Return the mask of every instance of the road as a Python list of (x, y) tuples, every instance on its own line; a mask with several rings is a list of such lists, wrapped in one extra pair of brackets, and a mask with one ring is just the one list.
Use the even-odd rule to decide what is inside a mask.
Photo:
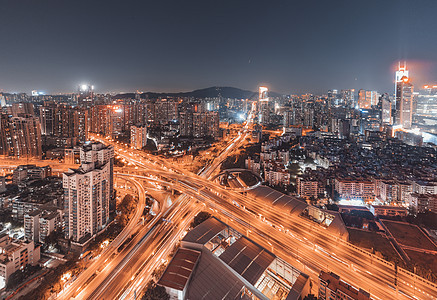
[[(174, 248), (167, 245), (175, 245), (194, 217), (200, 210), (198, 206), (190, 197), (186, 197), (189, 202), (181, 202), (175, 210), (173, 215), (165, 217), (166, 221), (162, 224), (160, 228), (155, 230), (155, 237), (142, 247), (143, 249), (137, 259), (129, 262), (129, 266), (114, 280), (114, 284), (103, 290), (99, 288), (100, 294), (94, 294), (91, 299), (98, 299), (102, 297), (106, 299), (133, 299), (135, 293), (139, 294), (150, 278), (154, 270), (162, 264)], [(137, 273), (129, 275), (129, 269)]]
[[(409, 274), (398, 271), (398, 289), (395, 288), (394, 279), (395, 270), (393, 265), (360, 249), (353, 247), (339, 239), (332, 239), (322, 228), (318, 229), (314, 224), (308, 224), (309, 228), (305, 225), (307, 221), (300, 217), (296, 220), (291, 219), (288, 214), (279, 219), (274, 221), (275, 215), (270, 216), (270, 222), (266, 222), (261, 218), (252, 214), (249, 210), (236, 209), (235, 205), (225, 201), (214, 192), (204, 189), (198, 193), (198, 185), (194, 185), (190, 188), (191, 184), (180, 180), (173, 185), (173, 187), (207, 204), (218, 215), (236, 229), (247, 234), (254, 240), (308, 274), (317, 282), (318, 275), (321, 270), (334, 272), (340, 275), (342, 279), (356, 287), (360, 287), (370, 292), (375, 299), (412, 299), (415, 295), (420, 299), (435, 299), (435, 293), (433, 287), (427, 282), (419, 278), (414, 279)], [(273, 227), (275, 223), (280, 225)], [(265, 215), (269, 216), (266, 210)]]
[[(334, 271), (350, 284), (364, 289), (370, 292), (373, 297), (382, 299), (395, 298), (410, 299), (415, 296), (419, 298), (431, 299), (437, 292), (436, 286), (419, 277), (399, 269), (396, 275), (394, 265), (381, 259), (346, 242), (326, 234), (325, 229), (312, 222), (300, 217), (292, 217), (288, 212), (280, 211), (265, 203), (261, 203), (237, 193), (222, 188), (216, 184), (194, 174), (188, 174), (181, 170), (173, 172), (169, 168), (167, 172), (149, 169), (147, 173), (157, 176), (165, 181), (174, 182), (174, 187), (186, 193), (196, 197), (211, 206), (220, 208), (221, 215), (237, 221), (240, 230), (256, 233), (256, 240), (267, 248), (272, 244), (274, 249), (282, 258), (289, 259), (295, 263), (300, 264), (303, 271), (307, 270), (316, 281), (320, 270)], [(254, 216), (249, 210), (258, 212), (265, 221), (261, 221), (259, 216)], [(235, 200), (240, 204), (240, 208), (233, 205), (230, 199)], [(239, 141), (232, 141), (230, 145), (239, 146)], [(395, 277), (399, 286), (395, 287)], [(228, 147), (223, 152), (227, 155)], [(165, 161), (159, 163), (165, 165)], [(207, 166), (204, 170), (209, 170)], [(212, 168), (216, 167), (213, 163)]]
[[(139, 228), (141, 219), (145, 205), (145, 191), (141, 184), (137, 180), (129, 178), (129, 181), (134, 184), (138, 191), (139, 198), (138, 207), (134, 215), (128, 224), (116, 238), (104, 249), (99, 258), (95, 259), (90, 266), (87, 267), (69, 286), (65, 288), (57, 295), (55, 297), (59, 299), (68, 299), (78, 292), (89, 279), (95, 274), (97, 270), (103, 266), (124, 242), (131, 235)], [(156, 222), (158, 218), (156, 218), (151, 223)]]
[(192, 210), (191, 203), (193, 202), (187, 197), (183, 197), (180, 201), (176, 202), (164, 213), (159, 215), (159, 220), (155, 223), (150, 224), (141, 230), (130, 244), (130, 246), (112, 260), (76, 297), (78, 299), (114, 299), (114, 293), (117, 294), (136, 274), (147, 257), (153, 257), (156, 261), (160, 261), (160, 257), (151, 255), (159, 243), (167, 238), (174, 231), (175, 223), (169, 221), (169, 220), (186, 218)]
[[(264, 238), (264, 243), (258, 241), (268, 249), (270, 243), (275, 243), (277, 250), (283, 258), (291, 257), (299, 260), (304, 271), (306, 267), (313, 271), (316, 280), (320, 270), (331, 271), (335, 272), (352, 285), (363, 288), (371, 293), (373, 297), (383, 299), (390, 297), (409, 299), (415, 296), (421, 299), (436, 299), (437, 290), (435, 285), (419, 277), (399, 268), (396, 275), (394, 265), (350, 244), (344, 241), (326, 234), (325, 229), (312, 222), (300, 217), (294, 218), (286, 212), (275, 209), (269, 205), (222, 188), (198, 176), (189, 176), (168, 172), (149, 170), (148, 173), (168, 179), (169, 182), (177, 180), (174, 188), (189, 194), (189, 189), (193, 191), (192, 196), (196, 198), (200, 187), (205, 187), (199, 191), (204, 196), (201, 200), (211, 205), (211, 199), (215, 199), (215, 205), (228, 205), (223, 215), (238, 220), (260, 236)], [(236, 200), (243, 207), (259, 213), (269, 222), (260, 223), (259, 216), (244, 214), (227, 199)], [(394, 282), (397, 276), (397, 288)], [(265, 229), (260, 231), (260, 227)]]
[[(259, 202), (235, 192), (227, 190), (208, 180), (224, 159), (244, 143), (247, 133), (247, 126), (240, 135), (230, 143), (210, 165), (205, 167), (199, 175), (188, 172), (168, 163), (163, 159), (140, 154), (120, 146), (114, 150), (136, 166), (132, 168), (125, 168), (133, 173), (148, 174), (145, 178), (152, 180), (160, 179), (168, 185), (204, 203), (238, 230), (247, 234), (256, 241), (291, 263), (316, 280), (320, 270), (336, 272), (344, 280), (356, 287), (360, 287), (371, 293), (374, 299), (436, 299), (437, 291), (436, 286), (401, 269), (396, 273), (393, 265), (343, 241), (327, 234), (324, 228), (310, 221), (300, 217), (293, 217), (287, 212), (276, 209), (265, 203)], [(149, 246), (135, 262), (129, 258), (114, 276), (106, 276), (112, 280), (117, 278), (118, 286), (106, 284), (97, 286), (90, 295), (93, 300), (95, 295), (106, 299), (120, 296), (124, 299), (130, 299), (146, 284), (154, 268), (160, 264), (160, 259), (166, 256), (187, 226), (189, 218), (179, 217), (189, 209), (193, 214), (203, 208), (192, 201), (181, 202), (170, 219), (172, 223), (159, 224), (159, 233), (144, 244)], [(130, 266), (131, 270), (138, 268), (140, 276), (128, 276)], [(259, 215), (255, 215), (249, 211), (256, 211)], [(233, 201), (238, 202), (239, 207), (235, 206)], [(399, 286), (395, 287), (395, 277)], [(168, 224), (174, 224), (174, 228)]]
[(63, 162), (60, 162), (56, 160), (29, 159), (16, 159), (5, 157), (0, 157), (0, 169), (7, 169), (12, 170), (19, 166), (19, 165), (23, 165), (32, 164), (40, 167), (49, 165), (52, 169), (52, 173), (62, 173), (68, 171), (69, 168), (77, 168), (80, 166), (77, 164), (67, 164)]
[[(123, 291), (126, 291), (122, 297), (133, 298), (133, 294), (142, 290), (149, 280), (154, 269), (161, 264), (160, 259), (167, 256), (188, 226), (194, 216), (204, 208), (200, 205), (196, 205), (188, 195), (182, 195), (162, 217), (166, 222), (160, 224), (146, 232), (142, 232), (137, 236), (143, 236), (130, 253), (111, 262), (118, 266), (109, 270), (102, 275), (105, 279), (99, 284), (94, 280), (79, 294), (77, 298), (96, 299), (113, 299)], [(181, 175), (186, 172), (160, 158), (148, 156), (141, 152), (130, 151), (118, 143), (105, 140), (97, 135), (93, 137), (107, 144), (112, 144), (117, 154), (136, 165), (132, 170), (137, 171), (139, 167), (147, 172), (153, 170), (159, 173), (168, 172)], [(199, 171), (199, 178), (209, 179), (227, 157), (244, 143), (247, 135), (248, 122), (244, 128), (244, 133), (232, 140), (209, 165)], [(136, 270), (142, 276), (135, 276), (130, 270)], [(198, 175), (189, 172), (189, 177)], [(140, 257), (134, 255), (142, 253)], [(174, 224), (173, 227), (167, 224)], [(134, 175), (126, 174), (131, 177)]]

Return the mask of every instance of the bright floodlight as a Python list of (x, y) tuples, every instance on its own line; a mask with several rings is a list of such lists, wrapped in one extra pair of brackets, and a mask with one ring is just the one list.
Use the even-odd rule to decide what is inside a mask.
[(84, 91), (86, 91), (88, 87), (86, 84), (82, 84), (81, 86), (81, 90)]

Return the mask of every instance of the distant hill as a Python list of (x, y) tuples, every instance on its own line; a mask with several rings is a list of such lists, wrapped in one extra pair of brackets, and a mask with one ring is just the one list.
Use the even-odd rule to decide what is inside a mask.
[[(200, 89), (188, 92), (166, 93), (147, 92), (141, 94), (141, 98), (154, 98), (179, 97), (207, 98), (221, 97), (225, 98), (248, 99), (255, 99), (258, 93), (233, 87), (210, 87), (208, 88)], [(119, 98), (134, 98), (136, 94), (132, 93), (127, 93), (125, 94), (120, 94), (115, 97)], [(273, 96), (278, 96), (278, 93), (269, 93)]]

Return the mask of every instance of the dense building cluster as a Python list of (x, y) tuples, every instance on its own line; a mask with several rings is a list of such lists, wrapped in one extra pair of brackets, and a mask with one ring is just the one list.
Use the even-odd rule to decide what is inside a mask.
[[(215, 99), (203, 100), (186, 97), (168, 97), (142, 98), (137, 94), (132, 97), (124, 95), (115, 96), (99, 94), (95, 94), (91, 86), (86, 88), (81, 86), (77, 94), (60, 96), (47, 96), (43, 95), (31, 96), (24, 94), (1, 94), (2, 102), (2, 109), (0, 113), (0, 155), (21, 158), (40, 158), (48, 153), (44, 150), (50, 150), (49, 158), (63, 158), (67, 154), (61, 149), (70, 149), (87, 141), (89, 133), (95, 133), (112, 138), (121, 138), (125, 141), (130, 141), (135, 148), (144, 147), (147, 141), (147, 136), (153, 139), (159, 148), (167, 148), (179, 138), (196, 138), (216, 140), (221, 137), (219, 111), (219, 107)], [(148, 131), (148, 127), (154, 129)]]
[[(41, 167), (28, 163), (9, 169), (13, 174), (0, 177), (0, 203), (2, 210), (11, 216), (10, 220), (3, 215), (4, 220), (23, 224), (22, 230), (2, 228), (11, 238), (0, 235), (0, 248), (5, 246), (0, 272), (6, 279), (18, 268), (8, 265), (8, 259), (17, 259), (17, 251), (28, 253), (26, 264), (32, 264), (39, 255), (39, 244), (45, 250), (55, 234), (62, 242), (61, 250), (81, 252), (109, 226), (113, 220), (111, 213), (115, 212), (114, 173), (114, 147), (100, 142), (88, 142), (89, 136), (99, 136), (134, 149), (175, 156), (182, 162), (184, 154), (195, 155), (199, 147), (209, 148), (218, 138), (228, 141), (243, 134), (241, 128), (247, 128), (251, 131), (243, 140), (252, 144), (235, 156), (244, 153), (244, 167), (258, 174), (265, 184), (277, 190), (265, 187), (260, 198), (272, 200), (272, 205), (281, 199), (289, 205), (305, 206), (298, 216), (322, 224), (328, 231), (339, 226), (346, 239), (348, 235), (347, 227), (384, 232), (382, 225), (376, 225), (377, 216), (406, 217), (410, 214), (437, 212), (437, 137), (433, 133), (433, 116), (428, 114), (425, 106), (434, 109), (432, 99), (436, 100), (437, 88), (431, 86), (415, 93), (406, 67), (400, 67), (396, 74), (395, 95), (362, 89), (329, 90), (326, 95), (288, 95), (268, 94), (268, 87), (260, 87), (259, 93), (241, 99), (237, 97), (201, 97), (138, 93), (117, 95), (95, 94), (93, 86), (83, 85), (76, 94), (60, 96), (13, 94), (1, 94), (0, 131), (0, 155), (6, 158), (33, 160), (42, 159), (60, 160), (71, 167), (60, 177), (53, 177), (50, 166)], [(336, 274), (322, 272), (319, 277), (319, 294), (320, 298), (341, 297), (351, 299), (368, 299), (370, 294), (344, 283)], [(260, 291), (266, 290), (271, 279), (266, 276), (259, 278)], [(254, 118), (247, 127), (241, 125), (249, 114)], [(338, 203), (337, 212), (325, 210), (333, 203)], [(181, 294), (169, 284), (170, 293)], [(292, 284), (281, 294), (292, 291)], [(363, 221), (362, 214), (372, 216)], [(238, 157), (235, 161), (241, 165), (243, 160)], [(351, 205), (358, 202), (362, 207)], [(222, 242), (223, 252), (227, 246)]]

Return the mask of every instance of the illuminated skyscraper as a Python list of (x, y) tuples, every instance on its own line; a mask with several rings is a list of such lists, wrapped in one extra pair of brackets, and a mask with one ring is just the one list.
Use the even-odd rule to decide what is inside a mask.
[(259, 87), (259, 123), (263, 125), (268, 124), (270, 120), (269, 102), (268, 93), (268, 88), (266, 87)]
[(395, 119), (394, 124), (399, 125), (406, 129), (410, 129), (412, 124), (413, 102), (413, 86), (410, 81), (409, 72), (406, 67), (406, 63), (402, 68), (399, 62), (399, 68), (396, 72), (395, 79), (395, 113), (394, 115)]

